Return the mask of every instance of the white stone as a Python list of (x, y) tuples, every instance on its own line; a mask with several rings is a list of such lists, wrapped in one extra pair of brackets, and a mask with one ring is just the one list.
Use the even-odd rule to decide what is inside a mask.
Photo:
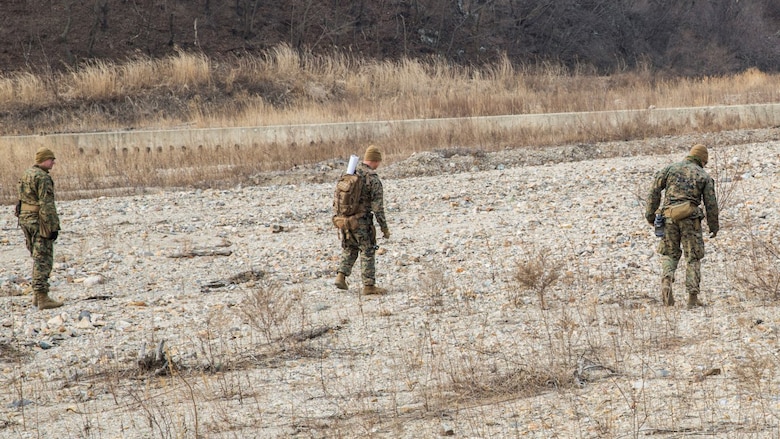
[(83, 283), (85, 287), (92, 287), (96, 285), (104, 283), (103, 282), (103, 277), (99, 275), (94, 275), (96, 276), (92, 276), (86, 277), (83, 281)]

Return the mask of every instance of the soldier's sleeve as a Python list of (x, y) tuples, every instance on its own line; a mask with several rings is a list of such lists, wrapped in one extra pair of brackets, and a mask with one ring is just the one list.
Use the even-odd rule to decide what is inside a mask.
[(38, 198), (40, 208), (39, 215), (39, 221), (41, 228), (52, 232), (60, 230), (60, 225), (55, 203), (54, 188), (54, 183), (50, 176), (46, 175), (45, 177), (41, 178), (37, 186)]
[(645, 217), (648, 222), (652, 224), (655, 216), (655, 213), (659, 206), (661, 201), (661, 195), (666, 186), (668, 166), (655, 174), (654, 180), (646, 200), (646, 206)]
[(376, 175), (372, 175), (371, 182), (371, 194), (372, 196), (371, 207), (377, 222), (381, 229), (387, 229), (387, 223), (384, 210), (384, 206), (383, 187), (380, 179)]
[(702, 193), (703, 202), (705, 207), (707, 223), (710, 232), (717, 233), (719, 230), (719, 209), (713, 179), (709, 176), (705, 182), (705, 183)]

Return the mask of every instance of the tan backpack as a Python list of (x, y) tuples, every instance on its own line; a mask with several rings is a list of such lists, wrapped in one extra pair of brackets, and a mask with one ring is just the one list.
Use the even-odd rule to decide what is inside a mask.
[(358, 174), (348, 174), (344, 173), (339, 179), (336, 185), (333, 204), (334, 210), (334, 215), (332, 219), (334, 226), (344, 232), (350, 231), (356, 229), (358, 225), (358, 219), (366, 214), (365, 206), (361, 204), (361, 196), (365, 186), (365, 176)]

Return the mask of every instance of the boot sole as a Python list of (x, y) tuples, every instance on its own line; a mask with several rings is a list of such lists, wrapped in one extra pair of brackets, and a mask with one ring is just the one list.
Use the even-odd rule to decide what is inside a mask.
[(63, 306), (63, 304), (56, 304), (54, 305), (42, 305), (38, 307), (39, 310), (43, 310), (50, 309), (58, 308)]
[(364, 290), (363, 295), (379, 296), (388, 294), (387, 293), (386, 289), (385, 291), (382, 291), (366, 292)]

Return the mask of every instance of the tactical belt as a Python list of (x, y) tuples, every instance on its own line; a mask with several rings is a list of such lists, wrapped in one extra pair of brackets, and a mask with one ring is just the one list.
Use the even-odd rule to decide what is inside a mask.
[(37, 212), (40, 210), (40, 206), (23, 203), (21, 205), (21, 211), (32, 212)]

